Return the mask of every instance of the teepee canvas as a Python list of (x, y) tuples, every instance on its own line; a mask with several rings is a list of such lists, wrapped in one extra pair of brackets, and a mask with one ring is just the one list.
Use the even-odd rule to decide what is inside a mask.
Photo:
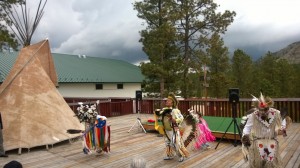
[(0, 87), (0, 111), (2, 115), (3, 125), (3, 130), (4, 146), (5, 150), (28, 148), (44, 145), (52, 144), (78, 136), (78, 134), (69, 134), (65, 131), (70, 128), (75, 129), (83, 129), (83, 126), (75, 116), (74, 118), (74, 113), (56, 88), (57, 82), (57, 78), (53, 60), (51, 54), (48, 40), (44, 40), (36, 44), (23, 48), (20, 52), (13, 67), (3, 83)]

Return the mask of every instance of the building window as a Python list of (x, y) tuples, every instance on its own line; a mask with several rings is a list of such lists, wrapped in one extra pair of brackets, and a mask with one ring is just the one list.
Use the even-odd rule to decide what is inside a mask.
[(117, 84), (117, 89), (123, 89), (123, 84)]
[(96, 90), (102, 90), (103, 88), (103, 84), (96, 84)]

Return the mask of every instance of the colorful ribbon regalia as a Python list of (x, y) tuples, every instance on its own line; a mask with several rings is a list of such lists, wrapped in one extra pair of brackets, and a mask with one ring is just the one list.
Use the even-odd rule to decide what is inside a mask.
[(110, 151), (110, 126), (107, 125), (106, 118), (107, 117), (103, 116), (98, 115), (96, 120), (94, 124), (88, 124), (85, 126), (89, 128), (84, 132), (83, 137), (83, 145), (84, 149), (83, 150), (85, 154), (90, 154), (92, 153), (91, 150), (95, 150), (98, 154), (99, 153), (103, 151), (108, 152)]

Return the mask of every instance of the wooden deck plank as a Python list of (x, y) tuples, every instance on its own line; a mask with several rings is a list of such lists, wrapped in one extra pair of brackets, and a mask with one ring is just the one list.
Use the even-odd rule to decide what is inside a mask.
[[(167, 168), (171, 167), (182, 168), (208, 168), (212, 167), (221, 168), (240, 168), (247, 167), (248, 163), (244, 161), (240, 143), (235, 147), (232, 140), (222, 139), (224, 140), (210, 143), (211, 149), (207, 150), (191, 150), (193, 147), (189, 147), (191, 156), (182, 162), (178, 162), (176, 156), (173, 160), (163, 161), (164, 153), (164, 141), (163, 137), (159, 137), (157, 132), (149, 132), (145, 134), (141, 128), (137, 125), (129, 132), (128, 132), (139, 116), (142, 120), (146, 120), (152, 117), (152, 115), (137, 115), (133, 114), (124, 116), (108, 118), (108, 122), (111, 127), (111, 151), (107, 153), (96, 154), (94, 151), (92, 155), (85, 155), (82, 151), (82, 142), (80, 138), (74, 139), (71, 143), (67, 141), (55, 144), (47, 150), (43, 147), (31, 149), (30, 152), (25, 152), (20, 155), (19, 156), (16, 150), (8, 151), (9, 157), (7, 158), (0, 158), (0, 167), (12, 160), (16, 160), (21, 162), (25, 168), (37, 168), (41, 167), (52, 168), (86, 168), (99, 167), (128, 168), (132, 159), (136, 156), (140, 156), (145, 158), (147, 162), (147, 168), (154, 168), (158, 167)], [(293, 123), (288, 131), (288, 136), (284, 138), (279, 137), (281, 157), (284, 159), (284, 166), (287, 168), (298, 168), (300, 163), (300, 123)], [(218, 145), (217, 149), (214, 148)]]
[(292, 167), (290, 168), (294, 167), (299, 168), (300, 162), (300, 146), (298, 142), (298, 147), (296, 147), (296, 151), (293, 155), (287, 162), (286, 167)]

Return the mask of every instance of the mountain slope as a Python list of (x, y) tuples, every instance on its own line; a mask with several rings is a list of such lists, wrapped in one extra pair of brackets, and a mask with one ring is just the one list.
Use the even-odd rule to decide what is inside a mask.
[(296, 64), (300, 64), (300, 41), (298, 42), (293, 43), (282, 49), (274, 53), (272, 53), (276, 56), (281, 57), (279, 58), (284, 59), (288, 60), (289, 63)]

